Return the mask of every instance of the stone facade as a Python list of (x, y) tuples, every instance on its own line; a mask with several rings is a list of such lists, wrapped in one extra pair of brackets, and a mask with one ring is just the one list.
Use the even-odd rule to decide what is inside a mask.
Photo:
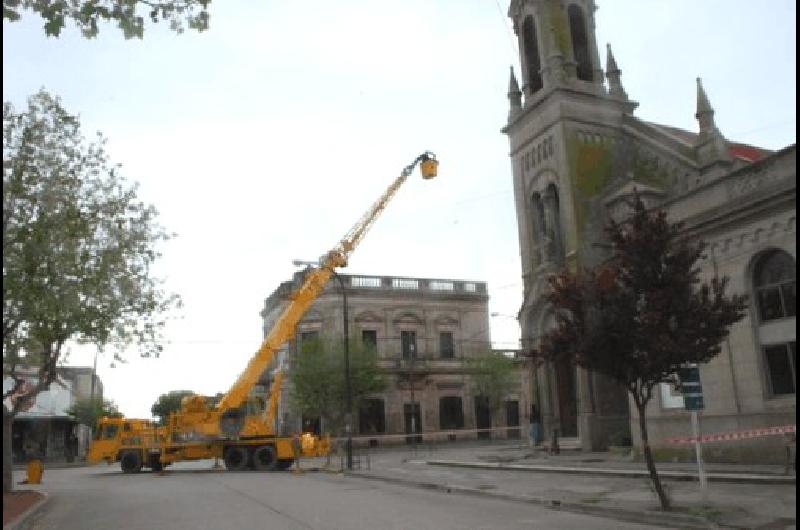
[[(491, 348), (487, 288), (485, 282), (339, 274), (346, 291), (349, 335), (352, 339), (370, 341), (376, 345), (380, 368), (386, 377), (387, 387), (380, 395), (369, 396), (372, 410), (355, 413), (353, 435), (368, 437), (372, 435), (381, 443), (402, 442), (411, 431), (412, 403), (418, 404), (417, 432), (426, 433), (450, 429), (470, 429), (519, 425), (529, 402), (521, 384), (509, 389), (505, 408), (490, 414), (490, 418), (477, 418), (474, 392), (464, 360), (487, 352)], [(295, 341), (285, 345), (283, 354), (289, 361), (298, 349), (296, 344), (309, 334), (336, 339), (343, 337), (343, 301), (340, 284), (333, 277), (297, 326)], [(292, 281), (283, 283), (266, 300), (262, 314), (265, 336), (284, 307), (292, 290), (302, 281), (302, 271)], [(292, 389), (287, 377), (284, 383), (279, 415), (283, 431), (301, 429), (302, 420), (292, 409)], [(501, 432), (495, 436), (505, 437), (507, 433)], [(325, 424), (317, 429), (326, 431)]]
[[(509, 11), (521, 49), (522, 88), (512, 70), (509, 88), (510, 112), (503, 132), (509, 137), (524, 286), (523, 302), (519, 315), (524, 346), (533, 345), (553, 324), (552, 312), (542, 299), (549, 275), (563, 268), (591, 267), (607, 257), (608, 248), (603, 229), (609, 218), (625, 215), (626, 200), (636, 190), (649, 206), (665, 208), (671, 220), (684, 222), (688, 233), (709, 242), (709, 252), (701, 265), (704, 279), (718, 275), (731, 277), (730, 291), (752, 295), (749, 316), (733, 328), (720, 356), (701, 368), (706, 408), (702, 416), (703, 432), (728, 432), (763, 426), (793, 424), (796, 407), (795, 374), (796, 145), (774, 152), (727, 140), (715, 125), (713, 109), (698, 78), (696, 113), (698, 133), (648, 122), (634, 116), (637, 103), (628, 97), (609, 46), (603, 73), (595, 37), (593, 0), (512, 0)], [(638, 418), (629, 416), (626, 393), (598, 375), (566, 366), (545, 366), (534, 375), (546, 430), (559, 429), (565, 436), (577, 436), (585, 449), (599, 449), (630, 431), (636, 440)], [(650, 439), (665, 451), (674, 449), (662, 440), (690, 432), (689, 417), (667, 386), (648, 408)], [(711, 446), (708, 450), (711, 459), (776, 459), (782, 456), (783, 440), (773, 437)]]

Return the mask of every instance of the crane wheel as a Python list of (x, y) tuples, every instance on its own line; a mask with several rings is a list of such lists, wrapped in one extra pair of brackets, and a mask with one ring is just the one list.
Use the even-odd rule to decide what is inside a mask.
[(125, 451), (120, 458), (120, 464), (121, 468), (124, 473), (139, 473), (142, 467), (142, 459), (140, 453), (137, 451)]
[(256, 448), (253, 454), (253, 465), (256, 470), (265, 471), (271, 471), (275, 469), (278, 464), (278, 461), (275, 449), (272, 445), (263, 445)]
[(223, 458), (226, 469), (230, 471), (240, 471), (246, 469), (248, 462), (248, 453), (246, 448), (237, 446), (230, 446), (225, 451)]

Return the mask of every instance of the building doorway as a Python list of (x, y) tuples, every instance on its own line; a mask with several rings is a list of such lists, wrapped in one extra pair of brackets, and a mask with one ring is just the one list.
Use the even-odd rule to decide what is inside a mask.
[[(439, 405), (439, 424), (440, 430), (447, 431), (462, 429), (464, 428), (464, 416), (462, 402), (462, 398), (458, 396), (446, 396), (440, 398)], [(456, 434), (452, 433), (448, 435), (448, 439), (452, 441), (456, 440)]]
[(506, 401), (506, 422), (508, 427), (507, 432), (507, 439), (519, 439), (521, 434), (519, 427), (520, 423), (519, 408), (519, 402), (516, 400)]
[[(417, 434), (422, 434), (420, 407), (420, 403), (409, 404), (411, 403), (405, 403), (404, 408), (405, 433), (409, 435), (413, 433)], [(409, 444), (413, 443), (416, 438), (416, 443), (422, 443), (422, 435), (418, 435), (416, 436), (406, 436), (406, 443)]]
[(475, 396), (474, 400), (475, 408), (476, 428), (478, 429), (477, 438), (480, 439), (491, 439), (491, 410), (489, 404), (489, 400), (487, 396)]
[(560, 361), (555, 364), (556, 378), (556, 383), (558, 402), (558, 409), (560, 421), (559, 430), (559, 436), (564, 437), (578, 437), (577, 418), (576, 367), (568, 361)]
[(359, 434), (365, 435), (376, 434), (385, 434), (385, 424), (384, 399), (364, 399), (360, 406), (359, 413)]

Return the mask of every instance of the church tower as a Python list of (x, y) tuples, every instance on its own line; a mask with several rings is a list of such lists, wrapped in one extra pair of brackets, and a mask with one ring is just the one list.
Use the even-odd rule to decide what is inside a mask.
[[(503, 131), (509, 137), (524, 287), (523, 304), (519, 314), (524, 347), (533, 345), (555, 323), (551, 308), (544, 301), (548, 277), (564, 268), (588, 267), (604, 259), (604, 233), (611, 190), (619, 188), (627, 178), (624, 170), (628, 157), (621, 130), (637, 105), (629, 100), (621, 81), (621, 72), (608, 46), (605, 74), (601, 66), (595, 35), (594, 0), (512, 0), (508, 11), (519, 43), (521, 72), (518, 81), (512, 69), (508, 95), (510, 105), (508, 121)], [(627, 393), (601, 376), (570, 365), (544, 365), (535, 373), (532, 402), (538, 405), (548, 437), (555, 428), (563, 438), (578, 438), (584, 449), (595, 450), (606, 446), (610, 436), (629, 431)]]

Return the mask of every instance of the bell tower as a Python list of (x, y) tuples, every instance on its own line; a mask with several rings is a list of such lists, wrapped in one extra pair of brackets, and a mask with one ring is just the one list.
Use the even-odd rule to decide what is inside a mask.
[[(508, 91), (509, 107), (508, 122), (502, 131), (509, 137), (524, 289), (519, 317), (524, 347), (536, 345), (539, 339), (554, 323), (553, 311), (544, 300), (550, 276), (565, 268), (573, 269), (588, 266), (605, 258), (598, 243), (602, 241), (606, 217), (603, 197), (623, 172), (620, 162), (624, 157), (622, 126), (637, 105), (629, 100), (621, 81), (621, 71), (608, 47), (605, 74), (601, 65), (595, 33), (595, 0), (511, 0), (508, 13), (518, 40), (520, 75), (519, 81), (512, 68)], [(579, 438), (584, 449), (601, 448), (610, 432), (628, 429), (627, 395), (597, 375), (572, 366), (543, 366), (535, 375), (532, 401), (538, 404), (547, 433), (557, 428), (561, 437)]]

